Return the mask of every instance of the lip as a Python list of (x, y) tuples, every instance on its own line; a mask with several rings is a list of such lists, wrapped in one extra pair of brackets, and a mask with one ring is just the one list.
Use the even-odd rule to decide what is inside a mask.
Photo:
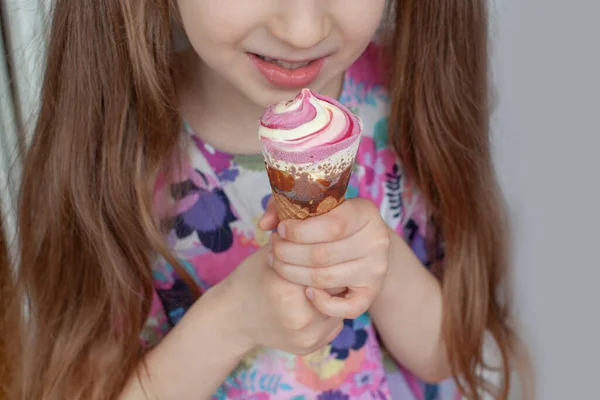
[(285, 68), (274, 63), (266, 61), (260, 58), (256, 54), (250, 53), (246, 53), (256, 66), (259, 72), (271, 83), (277, 86), (285, 88), (300, 88), (308, 86), (311, 82), (315, 80), (320, 73), (324, 63), (325, 57), (310, 60), (298, 61), (291, 61), (278, 59), (283, 62), (295, 63), (310, 62), (307, 65), (293, 70)]

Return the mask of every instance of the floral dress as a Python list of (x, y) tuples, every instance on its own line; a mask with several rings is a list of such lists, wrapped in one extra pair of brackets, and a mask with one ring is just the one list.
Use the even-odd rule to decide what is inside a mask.
[[(183, 133), (189, 140), (189, 161), (176, 182), (158, 181), (157, 198), (166, 198), (176, 207), (161, 206), (163, 211), (169, 208), (169, 215), (160, 215), (175, 221), (168, 240), (175, 254), (202, 290), (219, 283), (247, 257), (269, 241), (269, 234), (257, 229), (257, 223), (264, 211), (271, 192), (262, 155), (237, 155), (220, 152), (201, 140), (185, 123)], [(425, 384), (390, 358), (383, 350), (370, 317), (367, 313), (354, 320), (345, 320), (342, 332), (327, 346), (313, 354), (303, 357), (268, 348), (259, 348), (247, 355), (214, 395), (212, 399), (251, 400), (283, 399), (294, 400), (398, 399), (403, 400), (455, 400), (460, 398), (451, 380), (438, 385)], [(389, 106), (388, 95), (378, 71), (379, 48), (373, 43), (346, 72), (340, 102), (362, 118), (365, 127), (346, 197), (365, 197), (378, 206), (384, 221), (403, 237), (426, 267), (428, 263), (424, 242), (427, 214), (417, 191), (404, 176), (394, 151), (389, 147), (387, 129)], [(194, 301), (191, 290), (165, 260), (159, 260), (154, 269), (155, 292), (152, 309), (140, 339), (148, 346), (154, 346), (177, 323)]]

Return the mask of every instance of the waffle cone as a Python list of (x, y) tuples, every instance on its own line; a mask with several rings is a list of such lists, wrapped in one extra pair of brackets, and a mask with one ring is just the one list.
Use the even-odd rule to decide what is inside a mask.
[(338, 201), (333, 197), (328, 197), (322, 200), (318, 206), (315, 212), (311, 213), (308, 208), (299, 205), (294, 203), (287, 197), (278, 193), (273, 193), (274, 198), (279, 218), (281, 221), (287, 219), (305, 219), (309, 217), (323, 214), (335, 208), (344, 201), (343, 197)]

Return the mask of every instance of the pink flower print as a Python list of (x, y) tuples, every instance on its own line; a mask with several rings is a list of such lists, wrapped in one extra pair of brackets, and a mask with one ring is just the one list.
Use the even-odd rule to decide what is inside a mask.
[[(361, 371), (354, 376), (354, 383), (356, 390), (356, 392), (361, 392), (361, 388), (362, 389), (368, 388), (371, 385), (373, 384), (373, 376), (371, 371)], [(363, 393), (356, 393), (353, 392), (353, 394), (359, 395)]]
[(369, 187), (368, 191), (371, 197), (379, 203), (382, 196), (380, 196), (380, 192), (382, 189), (382, 179), (380, 179), (384, 176), (386, 169), (383, 160), (380, 158), (376, 158), (373, 162), (374, 154), (372, 153), (367, 153), (364, 155), (365, 169), (365, 184)]
[(227, 391), (227, 399), (244, 400), (270, 400), (269, 394), (264, 392), (252, 393), (253, 394), (246, 393), (243, 389), (237, 388), (233, 388)]
[(380, 365), (370, 361), (366, 360), (361, 364), (361, 370), (353, 376), (349, 386), (349, 393), (352, 398), (358, 398), (367, 392), (371, 391), (378, 386), (376, 377), (381, 375), (381, 371), (379, 371)]
[(192, 139), (197, 147), (208, 162), (213, 168), (216, 174), (219, 175), (226, 170), (232, 167), (233, 155), (219, 151), (203, 141), (196, 135), (192, 135)]
[(386, 172), (392, 169), (395, 162), (395, 155), (390, 149), (386, 148), (377, 151), (373, 138), (369, 137), (364, 137), (360, 146), (357, 157), (357, 162), (362, 168), (362, 173), (360, 177), (359, 190), (363, 196), (367, 195), (376, 205), (380, 205), (383, 201)]
[(375, 43), (371, 43), (365, 50), (363, 54), (353, 64), (346, 72), (344, 82), (344, 87), (340, 96), (340, 102), (350, 108), (353, 108), (363, 104), (376, 106), (378, 101), (388, 101), (387, 90), (386, 91), (383, 69), (381, 46)]
[(206, 252), (195, 257), (190, 260), (197, 273), (209, 287), (216, 285), (224, 279), (243, 261), (260, 247), (252, 241), (248, 240), (246, 236), (241, 232), (234, 230), (231, 243), (227, 251), (223, 252)]
[(382, 85), (385, 83), (382, 72), (382, 54), (383, 56), (382, 46), (372, 41), (368, 46), (363, 53), (352, 65), (347, 72), (347, 76), (355, 82), (359, 82), (364, 85), (366, 90), (370, 89), (374, 86)]

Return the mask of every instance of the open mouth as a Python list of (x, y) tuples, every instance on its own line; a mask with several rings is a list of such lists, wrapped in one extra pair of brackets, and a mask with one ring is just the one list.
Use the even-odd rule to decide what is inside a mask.
[(284, 68), (288, 69), (293, 70), (304, 67), (308, 65), (314, 61), (296, 62), (292, 62), (284, 61), (264, 56), (258, 54), (254, 54), (256, 57), (266, 62), (272, 63)]
[(326, 57), (309, 60), (294, 61), (278, 59), (265, 56), (254, 53), (246, 53), (253, 62), (260, 73), (265, 77), (267, 81), (279, 87), (298, 89), (309, 85), (318, 77), (325, 62)]

